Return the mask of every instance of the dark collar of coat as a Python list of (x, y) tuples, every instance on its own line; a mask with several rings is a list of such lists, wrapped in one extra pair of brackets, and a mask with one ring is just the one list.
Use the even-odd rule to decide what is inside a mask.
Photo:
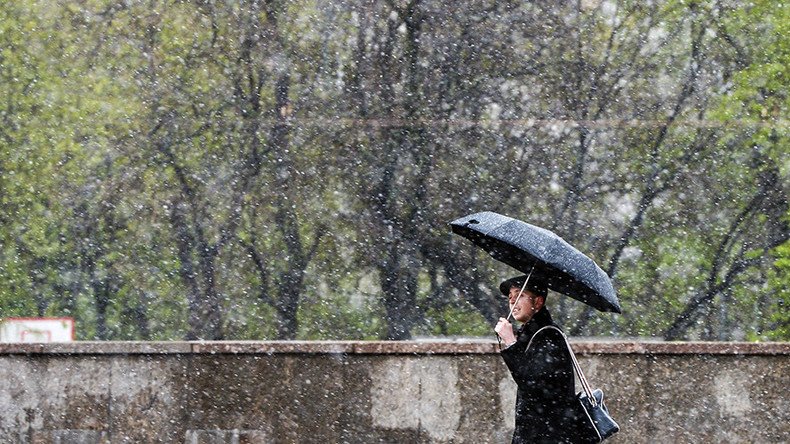
[(525, 324), (523, 324), (519, 331), (518, 338), (527, 341), (541, 328), (550, 325), (556, 325), (553, 321), (548, 309), (545, 306), (534, 315), (533, 316), (530, 321)]

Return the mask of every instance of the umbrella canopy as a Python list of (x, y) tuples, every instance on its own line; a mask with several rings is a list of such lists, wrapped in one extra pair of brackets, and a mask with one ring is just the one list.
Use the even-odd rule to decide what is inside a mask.
[(528, 274), (534, 265), (534, 272), (546, 280), (549, 288), (585, 303), (600, 311), (620, 313), (621, 308), (609, 276), (591, 259), (573, 247), (551, 231), (505, 216), (492, 212), (481, 212), (457, 219), (450, 224), (453, 232), (468, 239), (488, 252), (492, 257)]

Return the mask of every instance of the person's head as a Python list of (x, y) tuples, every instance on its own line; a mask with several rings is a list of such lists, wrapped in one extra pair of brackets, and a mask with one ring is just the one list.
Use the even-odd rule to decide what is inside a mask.
[(536, 312), (541, 310), (545, 304), (548, 289), (545, 281), (535, 276), (530, 277), (526, 287), (520, 297), (518, 297), (527, 276), (519, 276), (506, 280), (500, 284), (500, 292), (504, 295), (508, 297), (509, 305), (513, 312), (513, 317), (518, 321), (522, 323), (529, 322)]

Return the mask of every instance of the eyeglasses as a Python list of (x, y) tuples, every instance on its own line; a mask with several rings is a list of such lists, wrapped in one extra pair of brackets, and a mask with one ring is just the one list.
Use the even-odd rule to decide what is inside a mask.
[(512, 291), (507, 295), (504, 297), (510, 301), (511, 300), (519, 299), (519, 292), (520, 294), (520, 298), (528, 297), (531, 299), (535, 297), (533, 293), (528, 290), (523, 290), (525, 291), (521, 292), (519, 287), (516, 291)]

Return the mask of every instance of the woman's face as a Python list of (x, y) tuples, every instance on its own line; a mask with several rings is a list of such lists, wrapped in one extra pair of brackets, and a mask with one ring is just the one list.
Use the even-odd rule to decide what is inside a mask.
[(542, 308), (544, 298), (537, 295), (528, 290), (524, 290), (524, 291), (519, 298), (520, 287), (511, 287), (509, 295), (509, 301), (510, 307), (513, 312), (513, 317), (518, 321), (522, 323), (529, 322), (533, 315)]

